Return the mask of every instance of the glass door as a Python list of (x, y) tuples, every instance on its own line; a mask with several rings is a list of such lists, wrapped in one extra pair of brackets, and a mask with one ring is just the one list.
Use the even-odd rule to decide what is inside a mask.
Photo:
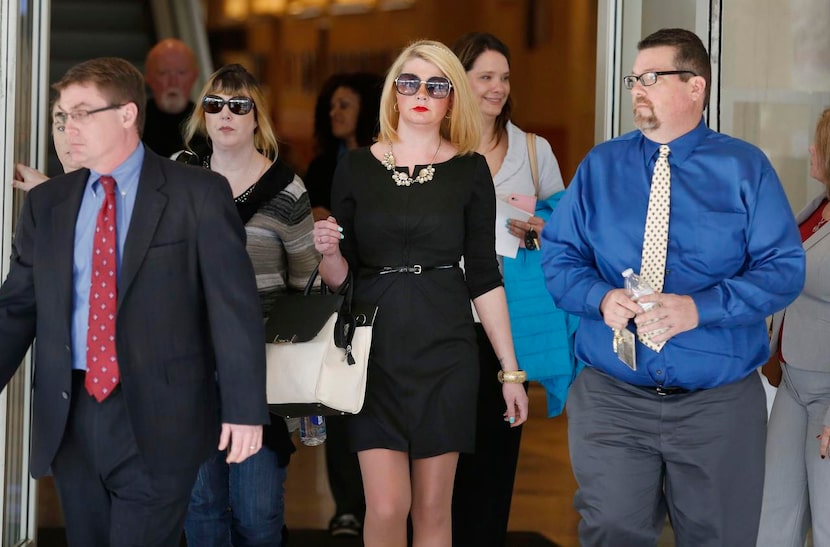
[(830, 105), (830, 39), (826, 31), (830, 23), (826, 0), (665, 0), (601, 0), (599, 4), (597, 78), (597, 112), (595, 134), (598, 143), (634, 129), (629, 94), (621, 87), (621, 77), (629, 72), (636, 56), (636, 43), (647, 34), (664, 27), (680, 27), (692, 30), (700, 36), (710, 53), (712, 72), (710, 107), (705, 114), (709, 127), (755, 144), (763, 150), (774, 166), (784, 186), (793, 210), (797, 211), (822, 190), (822, 186), (809, 178), (809, 160), (807, 149), (812, 139), (816, 121), (824, 108)]
[[(45, 108), (47, 87), (45, 73), (48, 3), (35, 0), (17, 0), (0, 4), (0, 80), (3, 84), (0, 106), (0, 142), (3, 183), (0, 192), (0, 278), (4, 278), (8, 272), (13, 228), (24, 197), (8, 184), (16, 162), (43, 168), (45, 161), (46, 117)], [(35, 534), (35, 482), (29, 476), (29, 443), (31, 412), (31, 360), (28, 356), (15, 376), (0, 394), (0, 462), (2, 531), (2, 545), (11, 547), (32, 544)]]
[(722, 74), (718, 107), (721, 131), (748, 141), (760, 147), (772, 162), (785, 188), (792, 208), (796, 212), (823, 190), (822, 186), (810, 178), (808, 147), (812, 142), (816, 122), (823, 109), (830, 106), (830, 36), (826, 33), (830, 25), (830, 11), (827, 0), (731, 0), (723, 4), (721, 65)]
[[(708, 47), (713, 60), (712, 100), (715, 100), (714, 91), (717, 87), (717, 69), (715, 62), (719, 48), (718, 20), (720, 9), (720, 0), (600, 0), (598, 7), (597, 81), (596, 96), (597, 113), (595, 131), (596, 141), (601, 142), (633, 130), (633, 114), (629, 94), (622, 86), (622, 77), (630, 72), (637, 54), (637, 44), (640, 39), (661, 28), (679, 27), (694, 31)], [(709, 126), (717, 130), (710, 117)]]

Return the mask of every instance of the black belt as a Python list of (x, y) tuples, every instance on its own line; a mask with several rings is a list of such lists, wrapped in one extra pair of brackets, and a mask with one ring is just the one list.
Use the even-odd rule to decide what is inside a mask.
[(375, 273), (379, 275), (383, 275), (395, 273), (399, 273), (420, 275), (423, 272), (437, 270), (451, 269), (457, 267), (457, 264), (430, 266), (423, 266), (419, 264), (407, 265), (402, 266), (384, 267), (372, 270)]
[(695, 391), (697, 391), (679, 387), (648, 386), (643, 386), (635, 385), (633, 386), (645, 391), (661, 396), (665, 396), (690, 393)]

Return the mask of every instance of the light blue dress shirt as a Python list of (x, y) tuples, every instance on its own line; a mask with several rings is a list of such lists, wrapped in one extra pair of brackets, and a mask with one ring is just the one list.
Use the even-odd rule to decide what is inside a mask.
[(86, 355), (93, 238), (98, 214), (104, 199), (104, 192), (98, 180), (103, 175), (110, 175), (116, 180), (117, 270), (120, 278), (121, 266), (124, 246), (135, 202), (140, 173), (144, 157), (144, 146), (140, 143), (136, 150), (120, 165), (111, 173), (99, 173), (91, 171), (85, 187), (75, 227), (73, 270), (72, 353), (73, 369), (87, 370)]
[(659, 354), (637, 342), (637, 371), (630, 370), (612, 351), (612, 330), (604, 323), (598, 307), (609, 290), (624, 287), (621, 272), (627, 268), (639, 269), (651, 177), (659, 146), (637, 130), (597, 146), (586, 156), (542, 235), (543, 266), (547, 286), (558, 307), (581, 317), (574, 349), (579, 360), (625, 382), (637, 385), (701, 389), (724, 385), (743, 378), (768, 359), (766, 317), (790, 303), (802, 289), (806, 264), (798, 230), (777, 174), (762, 152), (749, 143), (712, 131), (702, 121), (695, 129), (670, 143), (671, 209), (664, 292), (691, 296), (697, 307), (700, 326), (671, 338)]

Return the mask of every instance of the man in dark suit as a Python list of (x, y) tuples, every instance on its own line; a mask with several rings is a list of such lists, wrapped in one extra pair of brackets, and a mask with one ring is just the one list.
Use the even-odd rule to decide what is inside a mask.
[[(244, 246), (244, 230), (234, 206), (227, 180), (211, 172), (182, 165), (157, 156), (140, 142), (146, 100), (142, 73), (123, 59), (101, 58), (75, 65), (55, 86), (73, 157), (82, 169), (53, 179), (33, 189), (27, 197), (16, 232), (9, 275), (0, 288), (0, 386), (7, 384), (33, 340), (37, 337), (33, 390), (32, 476), (54, 473), (71, 546), (177, 546), (191, 489), (200, 465), (216, 446), (228, 450), (228, 462), (240, 462), (259, 450), (262, 440), (262, 423), (266, 423), (264, 335), (253, 270)], [(118, 257), (107, 265), (107, 253)]]

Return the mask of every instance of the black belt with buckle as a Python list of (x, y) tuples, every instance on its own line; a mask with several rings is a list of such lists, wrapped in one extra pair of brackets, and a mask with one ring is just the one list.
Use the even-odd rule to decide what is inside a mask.
[(383, 275), (395, 273), (399, 273), (419, 275), (423, 272), (435, 270), (451, 269), (457, 267), (457, 264), (430, 266), (423, 266), (419, 264), (407, 266), (382, 267), (373, 271), (379, 275)]
[(649, 386), (641, 386), (637, 385), (639, 386), (635, 386), (648, 392), (656, 394), (660, 396), (667, 396), (672, 395), (685, 394), (693, 392), (694, 390), (678, 387)]

